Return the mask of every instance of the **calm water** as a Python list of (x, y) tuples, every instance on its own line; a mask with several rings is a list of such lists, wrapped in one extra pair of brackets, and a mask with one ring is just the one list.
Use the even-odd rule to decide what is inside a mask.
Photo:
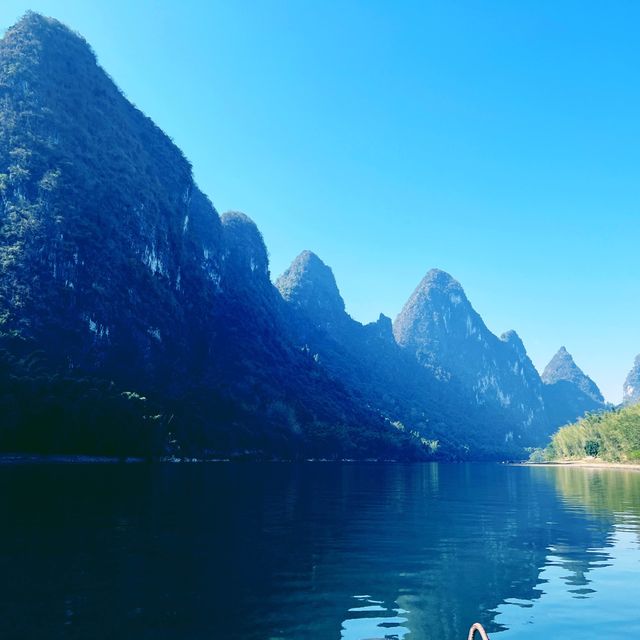
[(470, 623), (479, 619), (500, 640), (532, 638), (628, 638), (640, 634), (640, 475), (631, 472), (473, 465), (324, 464), (78, 465), (14, 465), (0, 466), (0, 638), (155, 639), (367, 639), (376, 638), (464, 640)]

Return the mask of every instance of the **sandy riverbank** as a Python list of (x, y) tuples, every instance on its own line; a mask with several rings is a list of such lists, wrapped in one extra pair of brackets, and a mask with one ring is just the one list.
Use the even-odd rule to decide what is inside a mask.
[(605, 469), (617, 469), (631, 471), (640, 471), (640, 463), (632, 463), (610, 462), (600, 460), (593, 458), (586, 458), (578, 460), (561, 460), (550, 462), (535, 463), (531, 462), (519, 463), (524, 466), (539, 467), (573, 467), (582, 468)]

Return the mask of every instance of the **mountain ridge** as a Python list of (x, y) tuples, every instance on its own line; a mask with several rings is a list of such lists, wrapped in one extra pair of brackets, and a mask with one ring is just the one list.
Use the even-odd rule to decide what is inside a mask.
[[(120, 389), (133, 389), (163, 406), (165, 436), (157, 437), (188, 454), (208, 455), (249, 450), (269, 456), (423, 456), (418, 440), (398, 432), (374, 411), (349, 394), (343, 385), (292, 343), (281, 297), (270, 281), (267, 252), (260, 232), (248, 216), (233, 211), (220, 217), (208, 198), (198, 189), (185, 156), (154, 123), (128, 101), (100, 66), (87, 42), (59, 22), (31, 12), (9, 30), (0, 43), (0, 195), (0, 335), (7, 350), (14, 353), (14, 334), (34, 352), (44, 350), (47, 356), (38, 403), (49, 406), (48, 390), (57, 376), (64, 376), (75, 391), (77, 379), (89, 376), (115, 382)], [(69, 437), (63, 422), (55, 424), (59, 436), (45, 445), (22, 394), (30, 379), (26, 370), (15, 393), (14, 414), (0, 437), (10, 449), (16, 433), (32, 433), (20, 439), (38, 447), (65, 447)], [(96, 448), (105, 434), (94, 434)], [(7, 356), (7, 367), (17, 359)], [(117, 394), (108, 402), (119, 403)]]
[(604, 397), (595, 383), (578, 367), (570, 353), (562, 345), (546, 366), (541, 377), (546, 384), (552, 384), (561, 380), (571, 382), (577, 386), (586, 394), (592, 398), (596, 402), (604, 403)]
[(493, 334), (472, 306), (459, 282), (441, 270), (431, 269), (416, 288), (394, 322), (394, 334), (399, 344), (414, 353), (420, 363), (445, 380), (456, 379), (481, 404), (487, 404), (511, 416), (514, 422), (522, 425), (518, 438), (531, 437), (532, 433), (546, 434), (549, 430), (542, 399), (542, 383), (516, 332), (507, 332), (502, 339)]
[(546, 366), (541, 377), (544, 383), (544, 395), (547, 412), (555, 426), (561, 426), (573, 422), (588, 413), (603, 411), (607, 406), (605, 400), (596, 384), (577, 365), (565, 347), (562, 345)]
[[(27, 433), (19, 442), (42, 441), (41, 423), (54, 410), (65, 415), (94, 378), (103, 402), (117, 415), (123, 396), (136, 401), (126, 407), (152, 450), (179, 451), (194, 456), (236, 452), (285, 457), (362, 457), (417, 459), (521, 456), (524, 447), (540, 443), (550, 432), (542, 382), (515, 330), (496, 337), (470, 303), (460, 283), (439, 268), (428, 271), (394, 322), (381, 314), (377, 321), (363, 325), (350, 317), (331, 269), (313, 252), (304, 250), (272, 284), (267, 247), (257, 225), (242, 212), (219, 213), (194, 182), (190, 163), (166, 134), (128, 101), (99, 64), (87, 41), (55, 20), (30, 13), (7, 32), (0, 44), (0, 347), (7, 352), (0, 369), (18, 380), (10, 429), (0, 432), (0, 448), (9, 447), (14, 433)], [(41, 410), (36, 421), (26, 403), (34, 353), (47, 354), (37, 374)], [(71, 439), (61, 419), (46, 446), (62, 446)], [(72, 400), (52, 391), (60, 378)], [(119, 439), (136, 438), (119, 432), (109, 446), (117, 449)], [(92, 432), (94, 448), (105, 434)], [(149, 436), (151, 417), (159, 427)], [(92, 402), (82, 400), (88, 413)]]

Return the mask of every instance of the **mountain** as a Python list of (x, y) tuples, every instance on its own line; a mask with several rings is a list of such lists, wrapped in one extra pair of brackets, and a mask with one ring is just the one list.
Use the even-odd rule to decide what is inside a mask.
[(430, 270), (393, 324), (385, 315), (364, 326), (348, 315), (331, 268), (309, 250), (301, 253), (273, 285), (265, 242), (253, 221), (242, 212), (219, 213), (194, 182), (190, 164), (168, 136), (122, 95), (84, 40), (57, 21), (30, 12), (0, 40), (0, 418), (0, 449), (147, 456), (170, 455), (220, 457), (451, 459), (519, 457), (526, 446), (541, 444), (550, 431), (543, 399), (544, 389), (559, 389), (567, 380), (543, 385), (515, 331), (496, 337), (473, 309), (459, 283), (443, 271)]
[(599, 389), (593, 380), (586, 375), (577, 365), (564, 346), (562, 346), (543, 370), (542, 379), (545, 384), (553, 384), (562, 381), (570, 382), (586, 395), (593, 399), (595, 402), (604, 403), (604, 399)]
[(625, 381), (623, 389), (623, 405), (631, 405), (640, 402), (640, 354), (635, 359), (634, 364)]
[(558, 427), (573, 422), (588, 412), (599, 411), (606, 407), (605, 401), (598, 387), (576, 364), (563, 345), (553, 357), (544, 370), (542, 377), (544, 384), (544, 396), (548, 414), (552, 427)]
[[(291, 339), (286, 306), (270, 280), (266, 247), (255, 224), (245, 215), (232, 212), (221, 217), (194, 182), (190, 164), (169, 138), (125, 97), (99, 65), (88, 43), (57, 21), (31, 12), (7, 32), (0, 43), (0, 372), (12, 383), (0, 402), (3, 412), (0, 447), (62, 451), (77, 450), (78, 434), (68, 426), (74, 407), (80, 407), (77, 429), (86, 428), (83, 448), (92, 452), (131, 452), (173, 450), (193, 455), (251, 451), (252, 455), (397, 457), (421, 455), (424, 448), (411, 434), (401, 434), (375, 411), (365, 406)], [(108, 406), (112, 423), (117, 421), (123, 398), (137, 399), (127, 440), (114, 429), (89, 427), (98, 408)], [(129, 439), (140, 443), (131, 450)]]
[(331, 268), (312, 252), (304, 250), (275, 282), (289, 309), (290, 321), (297, 345), (306, 350), (366, 405), (373, 408), (399, 429), (417, 434), (426, 441), (435, 455), (451, 458), (517, 456), (518, 447), (514, 446), (509, 435), (514, 429), (512, 422), (500, 412), (478, 405), (474, 398), (468, 397), (456, 381), (439, 379), (432, 370), (421, 365), (410, 351), (401, 347), (395, 340), (391, 319), (381, 314), (377, 321), (364, 325), (351, 318), (347, 312)]
[(318, 325), (327, 330), (339, 327), (350, 322), (345, 310), (345, 305), (340, 293), (332, 270), (313, 252), (306, 250), (296, 257), (290, 266), (276, 281), (276, 286), (285, 300), (293, 307), (303, 311), (311, 318), (315, 318)]
[(517, 442), (533, 442), (545, 436), (549, 430), (542, 395), (542, 383), (519, 337), (512, 330), (499, 338), (489, 331), (479, 314), (472, 307), (459, 283), (447, 273), (434, 269), (427, 273), (413, 293), (394, 322), (393, 329), (397, 342), (414, 355), (418, 362), (440, 380), (453, 382), (460, 386), (465, 396), (471, 398), (477, 405), (486, 407), (504, 416), (510, 427), (504, 438), (515, 438)]

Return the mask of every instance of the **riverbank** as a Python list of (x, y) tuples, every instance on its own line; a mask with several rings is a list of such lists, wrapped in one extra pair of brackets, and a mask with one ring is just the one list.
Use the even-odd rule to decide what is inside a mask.
[(35, 454), (21, 453), (16, 453), (12, 454), (0, 454), (0, 465), (9, 464), (106, 464), (137, 463), (144, 462), (143, 458), (82, 455), (66, 455), (62, 454), (56, 455)]
[(420, 461), (380, 458), (343, 458), (339, 459), (321, 458), (301, 458), (297, 459), (275, 458), (259, 455), (254, 455), (243, 453), (228, 457), (188, 457), (166, 456), (150, 458), (103, 456), (76, 454), (40, 454), (18, 453), (0, 454), (0, 465), (11, 464), (121, 464), (144, 463), (177, 463), (181, 464), (204, 463), (293, 463), (301, 464), (312, 463), (350, 464), (355, 463), (406, 463), (455, 462), (444, 460)]
[(633, 463), (611, 462), (599, 460), (595, 458), (586, 458), (582, 459), (571, 459), (543, 462), (532, 462), (514, 463), (518, 466), (545, 467), (572, 467), (583, 468), (606, 469), (617, 469), (633, 471), (640, 471), (640, 463)]

